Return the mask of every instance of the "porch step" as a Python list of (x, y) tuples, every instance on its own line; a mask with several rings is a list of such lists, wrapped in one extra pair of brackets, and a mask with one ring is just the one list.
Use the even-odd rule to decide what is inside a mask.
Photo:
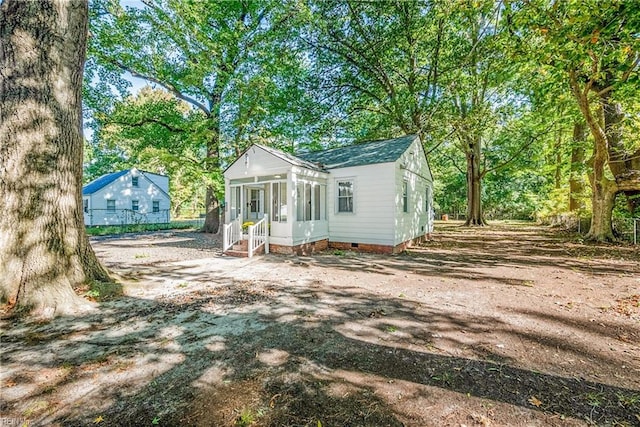
[(235, 251), (242, 251), (247, 252), (248, 250), (248, 240), (241, 240), (232, 246), (232, 250)]
[[(237, 248), (237, 246), (242, 246), (240, 245), (235, 245), (230, 249), (224, 252), (225, 255), (237, 257), (248, 257), (248, 246), (249, 245), (245, 244), (245, 249)], [(254, 251), (254, 255), (259, 255), (264, 254), (265, 250), (265, 246), (263, 245), (259, 247)]]
[(231, 249), (226, 251), (225, 250), (225, 255), (236, 257), (248, 257), (248, 251), (244, 251)]

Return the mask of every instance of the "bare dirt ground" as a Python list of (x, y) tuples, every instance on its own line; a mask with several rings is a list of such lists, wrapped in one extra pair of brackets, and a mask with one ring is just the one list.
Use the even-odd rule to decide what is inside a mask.
[(124, 295), (103, 302), (89, 315), (38, 323), (22, 319), (2, 319), (0, 389), (1, 420), (29, 420), (29, 425), (304, 426), (527, 426), (640, 425), (640, 248), (631, 246), (587, 245), (560, 231), (524, 224), (495, 224), (479, 231), (450, 224), (439, 224), (433, 241), (402, 255), (390, 256), (329, 252), (308, 257), (269, 255), (246, 260), (221, 256), (217, 238), (198, 233), (168, 232), (93, 239), (97, 254), (123, 285)]

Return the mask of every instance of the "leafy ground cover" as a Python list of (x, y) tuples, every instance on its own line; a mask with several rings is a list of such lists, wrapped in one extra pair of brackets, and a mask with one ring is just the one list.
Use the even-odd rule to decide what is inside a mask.
[(46, 324), (15, 318), (2, 319), (1, 408), (2, 416), (31, 421), (31, 425), (366, 426), (528, 426), (639, 425), (640, 421), (640, 254), (638, 247), (584, 244), (572, 234), (528, 224), (496, 224), (480, 230), (439, 223), (434, 240), (399, 256), (328, 252), (308, 257), (268, 255), (247, 260), (221, 256), (218, 237), (182, 231), (93, 238), (94, 250), (120, 281), (125, 295), (107, 297), (94, 311), (80, 317), (58, 318)]

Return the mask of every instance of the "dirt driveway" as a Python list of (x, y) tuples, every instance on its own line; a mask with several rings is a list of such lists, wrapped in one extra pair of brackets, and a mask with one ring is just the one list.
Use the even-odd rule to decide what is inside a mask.
[(221, 256), (217, 238), (196, 233), (167, 232), (93, 240), (96, 253), (123, 284), (125, 296), (102, 302), (92, 314), (77, 318), (61, 318), (42, 324), (16, 320), (2, 320), (1, 414), (7, 419), (30, 420), (30, 425), (303, 426), (524, 426), (640, 425), (640, 249), (627, 246), (582, 245), (574, 236), (531, 225), (497, 224), (481, 231), (440, 224), (433, 241), (400, 256), (384, 256), (331, 252), (310, 257), (264, 256), (247, 260)]

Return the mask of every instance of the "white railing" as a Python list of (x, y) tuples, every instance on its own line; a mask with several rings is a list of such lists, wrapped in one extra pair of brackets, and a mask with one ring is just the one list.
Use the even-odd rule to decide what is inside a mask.
[(239, 216), (237, 219), (229, 223), (224, 225), (223, 242), (223, 251), (226, 251), (230, 248), (241, 239), (242, 235), (242, 228), (241, 219)]
[(268, 213), (263, 218), (255, 224), (248, 227), (248, 256), (252, 257), (254, 252), (262, 245), (265, 244), (265, 254), (269, 253), (268, 230)]

